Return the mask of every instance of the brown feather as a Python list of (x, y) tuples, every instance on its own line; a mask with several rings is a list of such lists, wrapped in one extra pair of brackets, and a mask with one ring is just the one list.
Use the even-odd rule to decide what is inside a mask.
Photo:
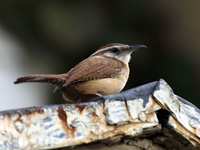
[(115, 43), (111, 43), (106, 45), (105, 45), (99, 48), (97, 51), (104, 48), (114, 46), (129, 46), (127, 44)]
[(104, 57), (100, 56), (93, 56), (95, 57), (90, 57), (84, 60), (73, 68), (68, 72), (69, 76), (66, 82), (63, 86), (64, 87), (74, 83), (80, 82), (97, 79), (107, 78), (111, 78), (117, 75), (117, 73), (119, 73), (121, 69), (124, 65), (123, 63), (114, 59), (110, 58), (105, 59)]
[(53, 85), (57, 86), (61, 85), (65, 82), (67, 77), (68, 77), (68, 74), (64, 74), (56, 75), (53, 74), (49, 75), (41, 74), (37, 74), (39, 75), (31, 75), (18, 78), (14, 83), (17, 84), (27, 82), (38, 82), (47, 83), (51, 83)]

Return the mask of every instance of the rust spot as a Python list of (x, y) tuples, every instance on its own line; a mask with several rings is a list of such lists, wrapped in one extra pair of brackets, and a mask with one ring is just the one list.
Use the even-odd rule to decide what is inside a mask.
[(65, 111), (64, 111), (62, 106), (59, 106), (57, 112), (58, 112), (58, 116), (61, 120), (67, 124), (67, 116)]
[[(67, 123), (67, 115), (62, 106), (59, 106), (57, 110), (59, 119), (61, 120), (61, 124), (64, 130), (65, 134), (65, 135), (69, 135), (71, 132), (70, 131), (74, 128), (71, 129), (70, 127), (72, 126), (69, 127)], [(72, 134), (73, 137), (75, 134)]]
[(21, 117), (23, 115), (19, 114), (18, 118), (15, 120), (21, 122), (22, 124), (23, 120), (22, 122)]
[(27, 109), (24, 110), (26, 111), (24, 111), (26, 115), (30, 115), (36, 113), (40, 113), (40, 114), (44, 112), (44, 110), (40, 107), (31, 107)]
[(75, 127), (72, 125), (70, 125), (70, 127), (72, 134), (72, 138), (75, 138), (75, 135), (76, 127)]
[(26, 111), (25, 109), (25, 114), (28, 115), (30, 115), (32, 113), (28, 108)]
[(14, 126), (17, 132), (21, 133), (22, 132), (18, 127), (17, 125), (16, 127), (16, 123), (21, 122), (19, 123), (24, 124), (23, 120), (21, 118), (22, 114), (18, 114), (19, 116), (18, 117), (14, 122)]
[(105, 108), (105, 101), (103, 101), (102, 103), (103, 111)]
[(71, 137), (74, 138), (75, 138), (76, 127), (72, 125), (69, 125), (68, 127), (67, 122), (67, 117), (66, 113), (61, 105), (60, 107), (59, 105), (57, 112), (58, 112), (58, 116), (62, 122), (62, 125), (66, 135), (71, 134)]
[(75, 104), (75, 108), (78, 108), (80, 113), (81, 115), (83, 110), (86, 106), (87, 105), (83, 105)]
[(43, 113), (45, 111), (39, 107), (34, 107), (34, 112), (41, 113)]
[(93, 113), (92, 112), (91, 117), (95, 119), (99, 117), (98, 116), (96, 113)]

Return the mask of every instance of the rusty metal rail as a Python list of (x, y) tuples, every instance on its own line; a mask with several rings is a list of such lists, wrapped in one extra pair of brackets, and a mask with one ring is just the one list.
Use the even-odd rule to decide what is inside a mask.
[[(117, 137), (121, 139), (125, 137), (137, 138), (144, 137), (153, 137), (155, 143), (163, 145), (167, 147), (166, 139), (173, 141), (170, 146), (188, 149), (200, 149), (200, 110), (192, 104), (176, 95), (165, 81), (161, 79), (161, 80), (143, 85), (115, 95), (104, 96), (89, 103), (71, 104), (55, 105), (20, 109), (4, 111), (0, 112), (0, 149), (4, 150), (11, 149), (49, 149), (61, 147), (65, 147), (79, 145), (104, 140), (112, 139), (112, 138)], [(173, 144), (174, 142), (180, 144)]]

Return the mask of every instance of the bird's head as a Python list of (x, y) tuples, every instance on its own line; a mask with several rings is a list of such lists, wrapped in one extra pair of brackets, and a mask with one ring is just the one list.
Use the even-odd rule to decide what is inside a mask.
[(90, 56), (102, 56), (111, 58), (116, 59), (127, 64), (129, 63), (131, 56), (132, 52), (133, 52), (141, 48), (146, 48), (146, 46), (144, 45), (138, 45), (130, 46), (125, 44), (117, 43), (110, 43), (112, 44), (108, 44), (100, 48), (94, 53)]

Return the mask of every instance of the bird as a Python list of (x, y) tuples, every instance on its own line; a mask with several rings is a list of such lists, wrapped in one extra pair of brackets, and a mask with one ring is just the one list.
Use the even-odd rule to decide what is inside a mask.
[(54, 92), (61, 91), (64, 98), (66, 100), (69, 102), (76, 103), (80, 101), (83, 102), (87, 102), (104, 95), (110, 95), (119, 93), (123, 89), (126, 84), (129, 77), (130, 70), (129, 67), (129, 60), (130, 62), (132, 52), (133, 52), (142, 48), (146, 48), (146, 45), (138, 45), (130, 46), (126, 44), (116, 43), (111, 43), (101, 47), (87, 58), (77, 64), (74, 68), (70, 69), (67, 73), (59, 74), (41, 74), (29, 75), (17, 78), (14, 84), (16, 84), (28, 82), (32, 82), (49, 83), (55, 87)]

